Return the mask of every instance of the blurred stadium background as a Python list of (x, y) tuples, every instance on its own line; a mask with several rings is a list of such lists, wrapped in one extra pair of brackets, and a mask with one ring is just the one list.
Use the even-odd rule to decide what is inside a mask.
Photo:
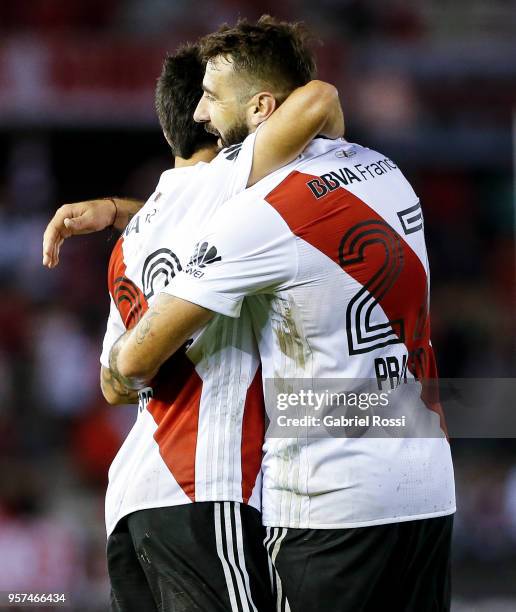
[[(0, 0), (0, 590), (70, 591), (75, 611), (96, 612), (107, 608), (103, 503), (108, 467), (134, 417), (132, 409), (107, 407), (98, 388), (98, 360), (108, 305), (105, 283), (107, 257), (115, 239), (108, 232), (67, 242), (59, 269), (49, 271), (41, 267), (41, 235), (46, 222), (59, 204), (104, 195), (147, 196), (172, 160), (153, 111), (153, 89), (165, 52), (240, 16), (255, 18), (265, 12), (291, 20), (304, 20), (325, 43), (317, 49), (321, 77), (338, 85), (347, 118), (347, 139), (377, 148), (398, 162), (422, 199), (431, 264), (433, 337), (442, 377), (515, 377), (516, 368), (514, 211), (511, 122), (516, 102), (516, 3), (512, 0), (275, 0), (217, 0)], [(516, 439), (462, 439), (453, 441), (459, 506), (456, 522), (454, 557), (454, 612), (516, 610)]]

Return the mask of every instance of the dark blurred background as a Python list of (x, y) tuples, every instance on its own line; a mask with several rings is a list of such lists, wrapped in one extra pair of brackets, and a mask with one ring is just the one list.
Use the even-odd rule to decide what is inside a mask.
[[(59, 204), (99, 196), (116, 195), (147, 198), (161, 173), (173, 163), (154, 114), (153, 90), (165, 52), (240, 16), (255, 18), (266, 12), (285, 19), (304, 20), (324, 43), (317, 47), (320, 77), (338, 85), (347, 118), (347, 139), (378, 149), (396, 161), (422, 197), (432, 276), (432, 325), (440, 373), (442, 377), (506, 378), (516, 376), (514, 202), (511, 119), (516, 105), (516, 3), (512, 0), (291, 0), (254, 2), (246, 0), (0, 0), (0, 590), (70, 591), (74, 610), (93, 612), (107, 609), (103, 503), (108, 467), (134, 418), (134, 408), (107, 407), (98, 390), (99, 353), (107, 315), (106, 264), (115, 237), (107, 232), (66, 242), (59, 267), (52, 272), (41, 267), (41, 235), (47, 222)], [(516, 610), (516, 443), (515, 439), (453, 439), (458, 499), (454, 553), (454, 612)]]

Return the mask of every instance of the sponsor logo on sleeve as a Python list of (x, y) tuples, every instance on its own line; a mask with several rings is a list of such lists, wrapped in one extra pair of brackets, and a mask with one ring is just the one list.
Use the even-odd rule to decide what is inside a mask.
[(194, 251), (186, 267), (186, 273), (198, 278), (204, 276), (204, 272), (203, 269), (208, 265), (222, 260), (221, 256), (217, 255), (217, 248), (207, 242), (196, 243)]
[(176, 254), (169, 249), (165, 248), (161, 248), (151, 253), (147, 258), (144, 263), (142, 271), (142, 285), (145, 296), (147, 300), (159, 292), (170, 283), (177, 273), (182, 271), (181, 263)]

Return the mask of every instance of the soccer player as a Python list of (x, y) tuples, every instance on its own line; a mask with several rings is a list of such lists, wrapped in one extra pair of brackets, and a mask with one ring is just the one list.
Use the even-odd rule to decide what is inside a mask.
[[(138, 419), (111, 466), (106, 505), (109, 568), (113, 609), (158, 609), (270, 610), (267, 562), (260, 532), (260, 468), (263, 437), (263, 404), (256, 346), (248, 317), (238, 320), (218, 316), (199, 334), (195, 334), (190, 346), (163, 366), (148, 388), (140, 389)], [(157, 90), (157, 106), (164, 132), (176, 157), (176, 168), (163, 174), (155, 192), (129, 224), (113, 251), (109, 268), (111, 307), (102, 358), (102, 390), (110, 403), (126, 403), (137, 398), (110, 369), (107, 357), (115, 340), (127, 329), (133, 328), (162, 289), (187, 265), (193, 249), (192, 235), (207, 225), (220, 203), (295, 157), (320, 130), (334, 137), (343, 131), (342, 115), (334, 88), (316, 81), (296, 90), (258, 133), (254, 132), (243, 144), (227, 148), (211, 163), (206, 163), (214, 156), (213, 137), (191, 119), (201, 92), (202, 69), (193, 47), (167, 59)], [(314, 65), (298, 28), (270, 21), (267, 30), (270, 45), (283, 53), (284, 66), (277, 76), (275, 96), (262, 88), (249, 95), (247, 104), (249, 123), (258, 125), (268, 118), (288, 93), (309, 80)], [(54, 219), (46, 235), (46, 247), (54, 241), (47, 263), (56, 265), (60, 241), (55, 238), (61, 230)], [(201, 268), (217, 261), (217, 253), (201, 246), (194, 255)]]
[[(409, 383), (409, 415), (418, 426), (404, 436), (383, 431), (382, 436), (313, 437), (303, 429), (282, 438), (267, 437), (264, 448), (262, 509), (271, 566), (279, 572), (276, 588), (278, 605), (295, 612), (320, 610), (373, 611), (386, 607), (398, 611), (448, 610), (450, 605), (450, 542), (455, 500), (451, 454), (438, 401), (422, 392), (424, 380), (437, 377), (429, 323), (429, 274), (420, 201), (394, 162), (376, 151), (341, 140), (315, 139), (299, 158), (221, 206), (198, 237), (189, 265), (174, 277), (134, 329), (121, 336), (110, 353), (110, 367), (130, 387), (141, 388), (192, 335), (219, 315), (237, 318), (250, 314), (258, 341), (264, 381), (273, 380), (280, 389), (292, 379), (316, 380), (326, 379), (374, 379), (380, 384), (390, 379), (394, 397), (400, 397), (403, 379)], [(201, 48), (207, 64), (202, 98), (194, 116), (232, 145), (254, 129), (236, 107), (227, 112), (230, 87), (239, 86), (240, 97), (261, 88), (263, 71), (255, 32), (238, 25), (206, 37)], [(200, 252), (217, 252), (217, 258), (205, 266)]]

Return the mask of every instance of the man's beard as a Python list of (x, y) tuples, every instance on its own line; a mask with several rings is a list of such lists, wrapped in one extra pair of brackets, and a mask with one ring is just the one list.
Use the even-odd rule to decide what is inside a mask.
[(250, 132), (248, 127), (244, 121), (241, 121), (228, 128), (223, 138), (218, 130), (216, 130), (210, 122), (204, 124), (205, 130), (210, 133), (219, 137), (222, 143), (223, 148), (243, 142)]

